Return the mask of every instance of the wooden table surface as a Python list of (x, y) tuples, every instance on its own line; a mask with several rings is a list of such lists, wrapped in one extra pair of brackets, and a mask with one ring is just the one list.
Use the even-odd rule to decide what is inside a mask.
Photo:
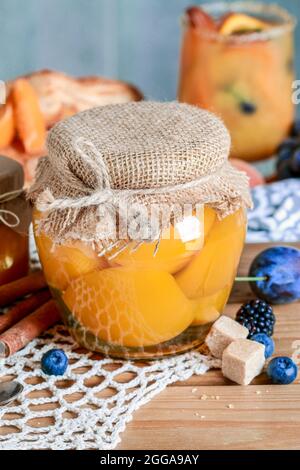
[[(300, 373), (296, 382), (287, 386), (271, 385), (264, 373), (249, 386), (236, 385), (223, 378), (220, 371), (213, 370), (202, 376), (193, 376), (189, 380), (172, 385), (135, 413), (133, 420), (127, 427), (118, 449), (198, 449), (300, 449)], [(283, 306), (275, 306), (274, 310), (277, 318), (274, 337), (276, 348), (276, 355), (294, 355), (294, 359), (300, 363), (300, 302)], [(224, 312), (233, 318), (241, 303), (254, 297), (247, 283), (236, 283), (229, 304)], [(239, 269), (239, 275), (247, 275), (249, 265), (256, 254), (266, 247), (266, 245), (246, 245)]]
[[(300, 374), (296, 382), (288, 386), (271, 385), (264, 373), (247, 387), (236, 385), (223, 378), (220, 370), (211, 370), (203, 376), (194, 376), (186, 381), (173, 384), (151, 401), (134, 413), (133, 419), (121, 436), (122, 440), (117, 449), (169, 450), (176, 449), (184, 450), (221, 449), (300, 449)], [(274, 338), (276, 345), (276, 355), (294, 355), (294, 359), (300, 363), (300, 302), (288, 305), (275, 307), (277, 320)], [(236, 283), (230, 301), (224, 312), (228, 315), (234, 317), (241, 303), (254, 297), (247, 283)], [(250, 263), (256, 254), (266, 247), (266, 245), (246, 245), (239, 269), (239, 275), (246, 275)], [(0, 435), (16, 431), (8, 426), (4, 429), (0, 424)], [(39, 420), (33, 418), (32, 426), (40, 426)], [(47, 405), (39, 405), (41, 410), (47, 409)], [(43, 425), (47, 425), (47, 418), (43, 418)]]

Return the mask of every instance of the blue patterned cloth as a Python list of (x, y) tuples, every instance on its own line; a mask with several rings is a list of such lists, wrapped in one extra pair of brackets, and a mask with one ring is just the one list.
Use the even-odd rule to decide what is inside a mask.
[(280, 241), (291, 242), (300, 241), (300, 179), (287, 179), (278, 182), (253, 188), (252, 194), (254, 205), (254, 209), (248, 212), (248, 225), (247, 242), (252, 243), (273, 241), (275, 242)]

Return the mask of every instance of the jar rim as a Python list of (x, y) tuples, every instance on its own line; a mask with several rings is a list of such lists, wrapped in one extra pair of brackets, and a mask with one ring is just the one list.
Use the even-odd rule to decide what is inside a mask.
[[(277, 17), (279, 22), (264, 31), (257, 32), (251, 32), (238, 35), (224, 35), (218, 32), (212, 31), (205, 31), (201, 30), (201, 35), (215, 41), (226, 43), (238, 44), (259, 41), (264, 41), (272, 39), (294, 30), (297, 24), (297, 18), (285, 9), (276, 4), (268, 4), (260, 2), (238, 1), (227, 2), (221, 1), (222, 2), (207, 3), (201, 4), (201, 8), (207, 13), (212, 14), (219, 12), (225, 13), (234, 12), (242, 12), (246, 10), (247, 13), (271, 15)], [(189, 21), (186, 14), (183, 17), (183, 26), (185, 27), (189, 26)]]

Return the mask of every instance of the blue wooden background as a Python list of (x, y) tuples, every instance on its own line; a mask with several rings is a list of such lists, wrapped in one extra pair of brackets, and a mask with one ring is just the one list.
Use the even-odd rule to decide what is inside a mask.
[[(180, 41), (180, 16), (185, 8), (194, 3), (202, 3), (191, 0), (0, 0), (0, 79), (7, 79), (39, 68), (53, 68), (73, 74), (98, 74), (110, 77), (115, 77), (132, 82), (139, 86), (148, 97), (156, 99), (173, 99), (176, 95), (179, 47)], [(300, 19), (300, 0), (281, 0), (277, 2), (286, 7)], [(300, 28), (298, 27), (296, 42), (299, 46), (297, 53), (297, 75), (300, 79)]]

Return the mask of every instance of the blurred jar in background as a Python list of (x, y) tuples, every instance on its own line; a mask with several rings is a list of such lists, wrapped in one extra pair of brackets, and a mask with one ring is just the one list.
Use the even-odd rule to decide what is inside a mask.
[(28, 229), (31, 221), (30, 207), (23, 193), (24, 175), (22, 167), (19, 163), (6, 157), (0, 156), (0, 285), (6, 284), (26, 275), (28, 271), (29, 265)]
[(233, 3), (219, 3), (189, 8), (184, 15), (179, 85), (179, 101), (197, 105), (212, 111), (223, 119), (231, 134), (232, 140), (231, 157), (252, 161), (266, 158), (272, 155), (281, 141), (285, 138), (289, 131), (294, 118), (294, 106), (292, 102), (292, 83), (294, 79), (294, 59), (293, 34), (296, 22), (286, 11), (276, 6), (249, 2), (235, 2)]

